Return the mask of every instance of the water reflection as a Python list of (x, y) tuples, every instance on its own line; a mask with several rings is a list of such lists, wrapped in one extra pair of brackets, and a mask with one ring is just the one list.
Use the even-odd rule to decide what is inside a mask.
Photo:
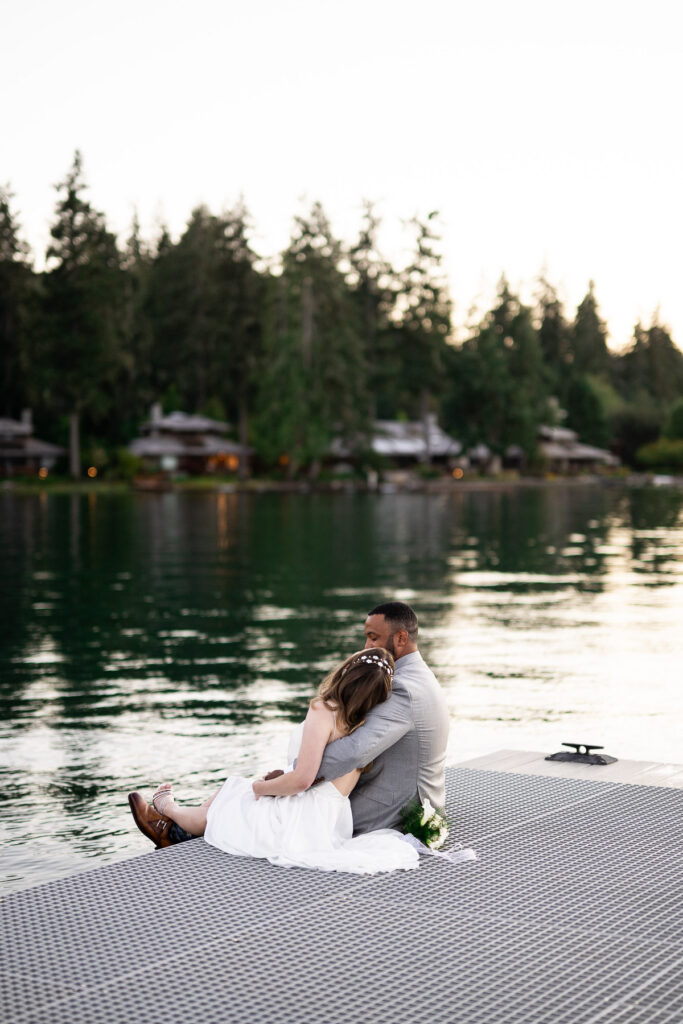
[(16, 498), (0, 495), (0, 644), (0, 734), (6, 754), (0, 772), (0, 797), (13, 885), (46, 877), (94, 856), (110, 858), (146, 848), (142, 837), (130, 830), (124, 794), (170, 776), (181, 781), (184, 797), (199, 798), (229, 771), (248, 772), (281, 763), (289, 727), (304, 714), (313, 686), (334, 662), (362, 644), (362, 621), (370, 605), (394, 595), (416, 603), (424, 626), (423, 647), (447, 691), (453, 717), (451, 755), (463, 757), (502, 747), (554, 750), (565, 738), (606, 743), (617, 756), (679, 761), (677, 669), (683, 645), (683, 494), (662, 489), (637, 491), (575, 486), (430, 495), (250, 496), (238, 493)]

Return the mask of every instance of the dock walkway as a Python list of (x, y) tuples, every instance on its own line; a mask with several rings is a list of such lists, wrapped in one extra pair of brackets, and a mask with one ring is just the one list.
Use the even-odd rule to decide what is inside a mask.
[(532, 774), (530, 754), (522, 771), (487, 767), (456, 766), (448, 771), (448, 811), (454, 837), (477, 849), (479, 861), (455, 865), (425, 857), (418, 871), (366, 877), (274, 867), (265, 862), (226, 856), (199, 840), (96, 869), (11, 895), (0, 903), (0, 1017), (5, 1024), (127, 1024), (162, 1022), (304, 1024), (523, 1024), (679, 1024), (683, 1019), (683, 790), (658, 778), (655, 785), (618, 781), (596, 769), (585, 778)]

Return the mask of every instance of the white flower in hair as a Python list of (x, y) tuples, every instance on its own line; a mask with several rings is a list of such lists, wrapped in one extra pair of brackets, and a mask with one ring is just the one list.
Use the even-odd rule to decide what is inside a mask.
[(384, 668), (389, 675), (393, 674), (393, 670), (388, 661), (384, 658), (375, 654), (363, 654), (353, 663), (360, 663), (375, 664)]

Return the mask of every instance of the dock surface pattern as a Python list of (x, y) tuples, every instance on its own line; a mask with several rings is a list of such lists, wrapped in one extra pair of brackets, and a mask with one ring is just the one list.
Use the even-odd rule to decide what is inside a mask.
[(678, 789), (457, 767), (448, 770), (448, 811), (453, 836), (478, 850), (479, 861), (455, 865), (424, 857), (419, 870), (366, 877), (274, 867), (266, 862), (230, 857), (199, 840), (116, 863), (10, 895), (0, 903), (0, 1016), (5, 1024), (128, 1024), (148, 1021), (289, 1024), (383, 1024), (437, 1022), (472, 1024), (679, 1024), (683, 1019), (683, 892), (681, 886), (683, 791)]

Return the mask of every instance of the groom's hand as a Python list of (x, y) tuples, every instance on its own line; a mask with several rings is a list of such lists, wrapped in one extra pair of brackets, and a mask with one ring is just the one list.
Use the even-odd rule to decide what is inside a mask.
[(266, 773), (264, 777), (264, 781), (271, 781), (278, 778), (284, 774), (284, 770), (274, 770)]

